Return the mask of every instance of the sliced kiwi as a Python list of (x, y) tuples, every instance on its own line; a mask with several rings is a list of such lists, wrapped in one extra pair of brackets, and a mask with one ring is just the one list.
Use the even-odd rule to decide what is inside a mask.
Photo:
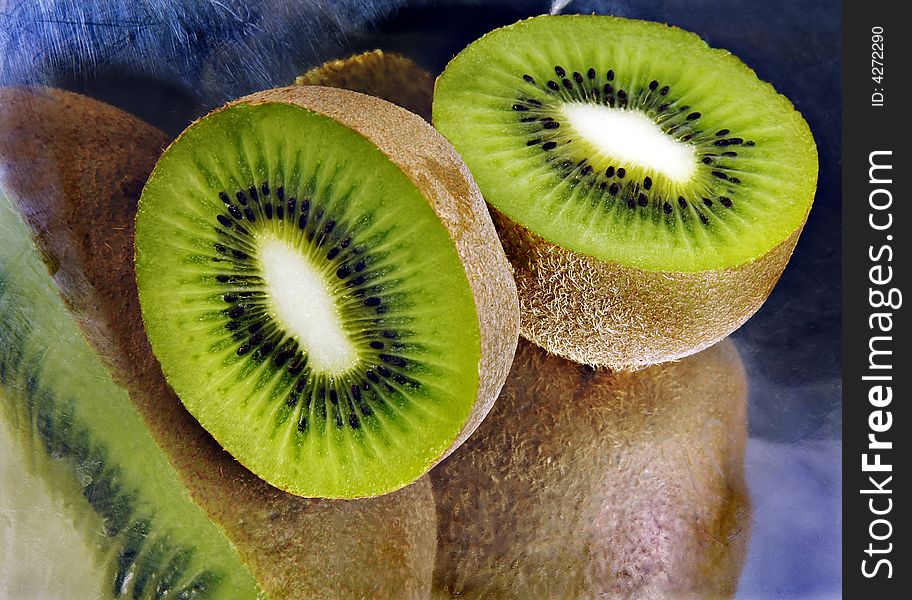
[(697, 35), (661, 24), (610, 17), (574, 15), (537, 17), (491, 32), (452, 59), (435, 86), (433, 122), (463, 155), (488, 202), (494, 207), (507, 252), (517, 272), (523, 335), (553, 352), (581, 362), (622, 370), (686, 356), (719, 340), (742, 324), (764, 301), (787, 263), (812, 204), (817, 176), (816, 148), (807, 124), (789, 102), (729, 52), (710, 48)]
[(403, 107), (430, 122), (434, 82), (434, 76), (411, 60), (397, 53), (385, 52), (379, 49), (351, 56), (347, 58), (330, 61), (311, 70), (296, 78), (295, 85), (315, 85), (347, 89), (378, 97)]
[[(436, 543), (435, 506), (429, 479), (425, 476), (411, 486), (379, 498), (354, 501), (311, 500), (291, 495), (272, 487), (241, 466), (200, 427), (169, 388), (144, 333), (133, 274), (133, 225), (139, 192), (168, 138), (147, 124), (108, 105), (77, 94), (45, 88), (31, 89), (0, 89), (0, 154), (2, 181), (28, 225), (69, 311), (116, 380), (129, 391), (131, 400), (194, 501), (219, 525), (252, 571), (259, 585), (272, 598), (426, 598), (430, 587)], [(23, 306), (23, 315), (45, 310), (32, 303)], [(44, 340), (44, 345), (57, 347), (59, 340)], [(17, 517), (12, 526), (28, 526)]]
[(689, 358), (637, 371), (614, 374), (564, 360), (521, 340), (511, 374), (493, 410), (470, 440), (431, 472), (440, 515), (435, 590), (461, 598), (620, 598), (689, 600), (732, 597), (743, 564), (750, 525), (749, 504), (742, 467), (746, 440), (746, 380), (737, 350), (727, 341)]
[(422, 119), (385, 101), (342, 89), (297, 86), (263, 92), (240, 100), (194, 123), (166, 150), (142, 191), (136, 222), (136, 270), (140, 302), (151, 345), (169, 381), (191, 413), (238, 460), (268, 482), (291, 493), (311, 497), (365, 497), (388, 493), (414, 481), (468, 436), (488, 410), (504, 380), (516, 341), (518, 318), (513, 279), (482, 199), (455, 151)]
[[(4, 598), (47, 597), (56, 589), (70, 596), (78, 589), (99, 598), (255, 598), (259, 592), (255, 581), (224, 534), (189, 497), (173, 469), (144, 426), (142, 419), (85, 343), (67, 312), (23, 224), (13, 211), (8, 199), (0, 192), (0, 340), (0, 435), (4, 449), (0, 533), (6, 555), (0, 589)], [(65, 564), (55, 576), (47, 569), (72, 560), (88, 569), (76, 574)], [(65, 573), (78, 578), (71, 589), (63, 589)], [(32, 513), (43, 507), (61, 511), (50, 515)], [(22, 520), (32, 525), (27, 534), (21, 529)], [(55, 549), (51, 556), (41, 554), (48, 547)]]

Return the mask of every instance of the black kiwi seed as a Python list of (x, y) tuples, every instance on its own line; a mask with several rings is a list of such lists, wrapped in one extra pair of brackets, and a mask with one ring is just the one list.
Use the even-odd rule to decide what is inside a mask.
[(542, 148), (543, 150), (548, 151), (552, 150), (557, 147), (557, 143), (552, 141), (550, 141), (543, 144), (542, 143)]
[(627, 204), (628, 208), (633, 209), (636, 207), (636, 203), (634, 199), (632, 197), (628, 199)]
[(711, 173), (713, 176), (722, 179), (728, 179), (728, 177), (726, 173), (719, 171), (714, 170)]
[(592, 80), (596, 78), (596, 72), (594, 68), (590, 67), (587, 72), (587, 75), (588, 79)]
[(232, 217), (238, 220), (242, 220), (243, 216), (240, 210), (236, 206), (232, 204), (228, 204), (227, 208)]
[(261, 190), (263, 195), (268, 197), (270, 193), (270, 189), (268, 184), (269, 183), (264, 181), (261, 186)]
[(258, 202), (259, 198), (258, 195), (258, 191), (256, 187), (254, 186), (250, 186), (248, 190), (248, 192), (253, 202)]
[(669, 86), (665, 85), (667, 86), (663, 86), (659, 91), (659, 94), (663, 96), (667, 95), (670, 90)]
[(572, 76), (573, 76), (574, 82), (575, 80), (578, 84), (582, 84), (584, 79), (581, 73), (577, 72), (574, 72)]
[(242, 205), (240, 206), (246, 206), (248, 205), (248, 201), (243, 191), (238, 191), (235, 196), (237, 201)]
[(703, 199), (702, 197), (703, 202), (707, 207), (711, 207), (713, 204), (712, 200), (704, 197)]
[(273, 207), (271, 203), (267, 202), (264, 206), (264, 212), (267, 219), (272, 219), (273, 215)]
[(615, 172), (615, 168), (613, 166), (609, 166), (606, 170), (606, 177), (610, 178), (614, 176)]
[(550, 79), (547, 83), (547, 87), (554, 91), (558, 91), (560, 88), (558, 84), (554, 81)]
[(615, 75), (614, 71), (609, 69), (607, 72), (606, 77), (607, 80), (610, 81), (614, 80), (615, 76)]
[(512, 110), (517, 111), (527, 111), (529, 110), (528, 106), (527, 106), (520, 104), (513, 104), (512, 106)]
[(616, 174), (619, 179), (623, 179), (624, 178), (626, 174), (626, 170), (622, 167), (622, 168), (617, 169)]
[(651, 189), (652, 185), (652, 179), (648, 176), (646, 176), (643, 181), (643, 185), (644, 189), (649, 190)]
[(731, 199), (727, 197), (719, 197), (718, 199), (721, 204), (726, 208), (730, 208), (733, 204)]
[(244, 209), (244, 214), (247, 219), (251, 222), (255, 222), (256, 221), (256, 217), (253, 211), (252, 211), (249, 207)]
[(558, 77), (564, 77), (566, 73), (563, 67), (559, 66), (554, 66), (554, 70)]
[(609, 189), (609, 194), (613, 196), (616, 196), (620, 188), (619, 184), (617, 183), (612, 183)]
[(701, 113), (697, 112), (693, 112), (689, 114), (688, 114), (686, 118), (687, 120), (692, 121), (697, 119), (701, 117)]
[(687, 203), (686, 199), (682, 196), (678, 196), (678, 203), (681, 208), (687, 208)]
[(227, 194), (227, 193), (223, 191), (224, 192), (219, 192), (218, 196), (221, 201), (225, 204), (230, 206), (231, 202), (230, 198)]
[(218, 222), (225, 227), (229, 228), (233, 225), (232, 224), (231, 220), (227, 217), (225, 215), (219, 214), (217, 217)]
[(543, 129), (556, 129), (560, 127), (560, 123), (556, 121), (549, 121), (544, 123), (543, 127), (545, 128)]
[(565, 78), (561, 80), (565, 88), (569, 90), (573, 88), (573, 84), (569, 79)]
[(663, 209), (666, 214), (668, 214), (672, 213), (673, 209), (671, 205), (667, 202), (666, 201), (663, 205)]
[(648, 202), (648, 199), (646, 195), (642, 193), (640, 193), (638, 197), (637, 203), (641, 206), (643, 207), (647, 206)]
[(536, 83), (535, 79), (531, 76), (527, 74), (523, 74), (523, 79), (527, 82), (534, 85)]
[(722, 129), (718, 131), (714, 134), (718, 137), (721, 137), (729, 134), (731, 132), (727, 129)]

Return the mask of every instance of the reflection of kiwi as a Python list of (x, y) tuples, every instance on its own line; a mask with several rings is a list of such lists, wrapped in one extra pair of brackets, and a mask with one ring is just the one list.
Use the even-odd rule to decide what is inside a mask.
[(167, 385), (143, 331), (132, 268), (133, 226), (137, 197), (167, 138), (146, 124), (118, 110), (85, 97), (56, 90), (0, 90), (0, 151), (4, 181), (38, 240), (43, 256), (54, 272), (56, 283), (92, 344), (124, 387), (193, 498), (222, 527), (271, 598), (422, 598), (428, 593), (436, 541), (433, 497), (427, 477), (398, 492), (380, 498), (355, 501), (310, 500), (283, 493), (248, 472), (219, 447), (190, 416)]
[(0, 553), (0, 597), (7, 598), (202, 598), (255, 598), (258, 586), (227, 538), (188, 497), (174, 470), (145, 428), (142, 419), (93, 354), (68, 315), (24, 225), (0, 191), (0, 370)]
[(239, 461), (275, 486), (302, 496), (351, 498), (386, 494), (416, 480), (471, 433), (490, 408), (507, 374), (519, 331), (514, 281), (485, 205), (457, 154), (429, 125), (410, 112), (379, 99), (346, 90), (297, 85), (246, 97), (195, 122), (164, 152), (143, 189), (136, 220), (136, 271), (141, 308), (152, 347), (169, 381), (191, 413)]
[(495, 407), (470, 440), (431, 473), (440, 516), (435, 587), (468, 598), (715, 598), (732, 596), (743, 560), (749, 523), (743, 464), (746, 436), (746, 380), (734, 345), (726, 341), (690, 358), (630, 373), (610, 374), (558, 358), (527, 342), (521, 342), (511, 374)]
[(409, 59), (398, 54), (375, 50), (343, 59), (330, 61), (303, 74), (294, 81), (298, 85), (316, 85), (347, 89), (378, 97), (400, 106), (430, 121), (434, 79), (432, 75)]
[(615, 18), (577, 15), (533, 18), (490, 33), (456, 56), (436, 82), (433, 122), (463, 155), (485, 196), (494, 209), (507, 252), (514, 265), (522, 306), (522, 334), (550, 351), (584, 363), (624, 370), (686, 356), (719, 340), (742, 324), (764, 301), (787, 263), (812, 203), (817, 174), (816, 149), (806, 123), (790, 104), (731, 54), (707, 47), (696, 35), (659, 24)]

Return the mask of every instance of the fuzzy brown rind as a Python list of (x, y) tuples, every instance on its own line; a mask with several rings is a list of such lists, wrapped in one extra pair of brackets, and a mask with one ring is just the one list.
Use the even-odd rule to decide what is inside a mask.
[(449, 233), (463, 264), (474, 298), (481, 338), (481, 357), (478, 368), (479, 386), (476, 402), (472, 412), (455, 441), (437, 460), (445, 458), (469, 437), (489, 412), (507, 377), (516, 347), (519, 328), (519, 307), (513, 275), (484, 201), (468, 169), (456, 151), (434, 128), (411, 112), (378, 98), (347, 90), (314, 86), (293, 86), (259, 92), (233, 102), (252, 104), (275, 102), (293, 104), (334, 119), (372, 142), (401, 169), (424, 195)]
[(735, 346), (726, 341), (690, 358), (630, 373), (611, 373), (563, 360), (521, 340), (512, 372), (491, 414), (467, 443), (430, 473), (438, 502), (439, 531), (434, 593), (464, 598), (645, 599), (701, 600), (732, 597), (743, 562), (750, 523), (743, 467), (746, 438), (746, 379)]
[(771, 292), (786, 266), (798, 240), (803, 224), (783, 242), (752, 262), (732, 268), (693, 272), (655, 272), (603, 261), (551, 243), (492, 208), (492, 212), (506, 252), (513, 266), (520, 301), (521, 334), (550, 352), (580, 363), (620, 370), (632, 370), (688, 356), (712, 345), (736, 330), (759, 309)]
[(434, 83), (434, 78), (430, 73), (409, 59), (396, 53), (385, 52), (378, 49), (342, 59), (330, 61), (303, 74), (295, 79), (295, 85), (305, 85), (324, 86), (347, 89), (378, 97), (409, 110), (430, 122)]
[(240, 465), (199, 426), (167, 384), (143, 330), (133, 271), (133, 230), (136, 205), (142, 186), (168, 140), (165, 134), (115, 108), (77, 94), (44, 88), (0, 90), (0, 183), (25, 216), (65, 300), (95, 349), (127, 391), (195, 501), (222, 527), (271, 599), (428, 598), (436, 544), (436, 521), (431, 486), (427, 477), (400, 491), (379, 498), (351, 501), (314, 500), (293, 496), (268, 485)]

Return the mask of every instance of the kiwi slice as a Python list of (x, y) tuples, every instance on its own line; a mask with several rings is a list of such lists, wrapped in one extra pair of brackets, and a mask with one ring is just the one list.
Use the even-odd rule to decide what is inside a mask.
[(489, 33), (454, 57), (436, 83), (433, 122), (463, 155), (488, 202), (494, 207), (506, 250), (516, 270), (524, 336), (555, 353), (583, 363), (627, 369), (683, 357), (722, 339), (758, 310), (783, 271), (808, 214), (815, 191), (817, 171), (816, 148), (807, 124), (790, 103), (729, 52), (710, 48), (697, 35), (661, 24), (611, 17), (573, 15), (536, 17)]
[(749, 504), (742, 467), (747, 436), (746, 415), (747, 386), (743, 367), (734, 345), (726, 341), (689, 358), (633, 372), (611, 373), (564, 360), (521, 340), (511, 374), (493, 410), (470, 440), (431, 472), (440, 515), (435, 590), (461, 598), (584, 598), (703, 599), (732, 597), (744, 561), (750, 525)]
[(430, 121), (434, 82), (433, 76), (413, 61), (399, 54), (376, 49), (342, 59), (329, 61), (311, 70), (296, 78), (295, 85), (314, 85), (341, 88), (376, 96), (402, 107)]
[[(259, 591), (255, 581), (224, 534), (189, 497), (170, 464), (154, 442), (123, 390), (115, 385), (70, 320), (23, 223), (13, 211), (8, 199), (0, 192), (0, 340), (0, 436), (5, 447), (1, 486), (4, 505), (23, 508), (22, 518), (34, 525), (26, 537), (19, 526), (19, 512), (6, 512), (0, 522), (0, 539), (15, 546), (3, 548), (5, 552), (17, 551), (4, 560), (3, 597), (46, 597), (60, 583), (44, 569), (72, 560), (87, 567), (75, 589), (91, 590), (97, 598), (256, 598)], [(62, 512), (49, 518), (29, 513), (43, 505)], [(39, 554), (53, 544), (53, 556)], [(43, 493), (34, 499), (29, 493), (39, 490)]]
[[(2, 182), (31, 231), (71, 315), (117, 381), (129, 391), (131, 400), (192, 498), (225, 533), (270, 598), (426, 598), (430, 587), (436, 544), (435, 506), (429, 479), (425, 477), (400, 491), (377, 498), (350, 501), (299, 498), (276, 489), (246, 470), (217, 444), (185, 409), (166, 382), (143, 329), (133, 270), (133, 227), (137, 201), (145, 179), (170, 138), (140, 120), (113, 107), (78, 94), (46, 88), (29, 89), (0, 89), (0, 154)], [(29, 303), (23, 312), (44, 310)], [(16, 518), (13, 527), (28, 526)]]
[(509, 368), (519, 326), (513, 278), (484, 204), (456, 152), (426, 123), (411, 113), (379, 99), (336, 88), (296, 86), (248, 96), (195, 122), (166, 150), (143, 189), (136, 221), (136, 273), (141, 307), (153, 350), (172, 386), (198, 421), (243, 464), (274, 486), (301, 496), (347, 498), (382, 495), (414, 481), (468, 436), (492, 404)]

